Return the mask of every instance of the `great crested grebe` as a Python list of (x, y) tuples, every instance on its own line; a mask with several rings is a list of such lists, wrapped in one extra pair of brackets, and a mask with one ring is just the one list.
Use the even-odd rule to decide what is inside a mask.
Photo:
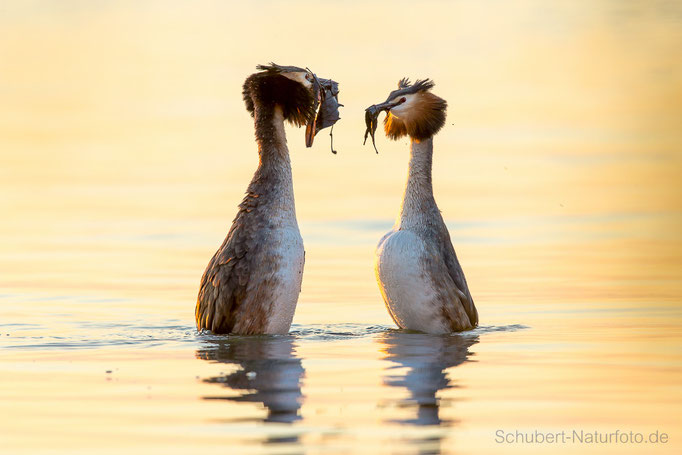
[(392, 230), (380, 240), (375, 253), (375, 271), (380, 290), (389, 312), (396, 324), (401, 328), (437, 334), (467, 330), (478, 326), (478, 315), (463, 272), (453, 248), (449, 233), (434, 199), (432, 185), (432, 169), (433, 137), (445, 123), (447, 102), (431, 92), (434, 84), (431, 80), (419, 80), (412, 84), (406, 79), (401, 79), (396, 90), (391, 92), (386, 101), (366, 109), (367, 134), (375, 132), (377, 115), (382, 111), (388, 112), (384, 121), (385, 134), (391, 139), (396, 140), (406, 135), (411, 139), (409, 171), (399, 216)]
[(319, 78), (309, 70), (297, 67), (273, 65), (257, 66), (260, 71), (248, 77), (243, 86), (243, 97), (247, 108), (254, 118), (259, 157), (259, 164), (226, 238), (209, 263), (202, 277), (195, 312), (197, 328), (210, 330), (215, 333), (254, 334), (287, 334), (292, 321), (301, 287), (305, 253), (296, 217), (291, 166), (284, 128), (284, 120), (298, 126), (306, 125), (306, 146), (311, 147), (316, 132), (338, 120), (337, 84), (333, 81)]

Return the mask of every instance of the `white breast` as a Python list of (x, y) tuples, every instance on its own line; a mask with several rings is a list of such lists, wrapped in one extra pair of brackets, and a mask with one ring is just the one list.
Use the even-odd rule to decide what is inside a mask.
[(432, 333), (447, 333), (448, 329), (440, 313), (441, 309), (437, 304), (437, 294), (432, 281), (424, 269), (424, 259), (427, 255), (426, 246), (421, 238), (409, 230), (398, 230), (387, 234), (377, 247), (375, 255), (375, 271), (379, 287), (385, 302), (390, 313), (397, 325), (402, 328)]
[(288, 224), (277, 231), (278, 242), (273, 251), (273, 256), (278, 258), (276, 277), (277, 289), (273, 289), (274, 298), (274, 305), (271, 311), (266, 332), (272, 334), (286, 334), (291, 326), (301, 288), (304, 264), (304, 248), (302, 239), (297, 225)]

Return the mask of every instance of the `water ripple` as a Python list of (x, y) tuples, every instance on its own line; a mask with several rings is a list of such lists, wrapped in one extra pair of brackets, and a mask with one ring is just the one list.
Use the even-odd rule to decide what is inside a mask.
[[(169, 320), (164, 323), (130, 322), (69, 321), (60, 324), (59, 336), (47, 334), (56, 330), (45, 325), (18, 323), (0, 324), (0, 346), (4, 349), (31, 350), (75, 349), (95, 349), (111, 347), (170, 349), (188, 345), (201, 345), (218, 341), (245, 337), (218, 335), (207, 332), (198, 332), (193, 325), (184, 324), (177, 320)], [(338, 341), (373, 337), (384, 334), (418, 333), (399, 329), (391, 326), (353, 323), (339, 324), (294, 324), (289, 334), (257, 337), (266, 340), (290, 340), (299, 342)], [(504, 326), (482, 326), (472, 331), (450, 335), (458, 337), (477, 337), (485, 333), (523, 330), (528, 327), (518, 324)]]

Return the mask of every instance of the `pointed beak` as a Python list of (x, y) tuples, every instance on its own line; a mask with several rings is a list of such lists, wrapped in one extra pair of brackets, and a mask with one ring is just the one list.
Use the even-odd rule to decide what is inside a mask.
[(392, 108), (400, 104), (400, 102), (396, 102), (392, 103), (387, 101), (387, 102), (382, 103), (370, 106), (365, 110), (373, 115), (375, 114), (377, 115), (382, 111), (384, 111), (389, 112), (391, 108)]
[(317, 119), (319, 110), (323, 95), (320, 82), (316, 75), (308, 68), (305, 68), (313, 78), (313, 96), (315, 97), (314, 114), (309, 120), (306, 126), (305, 139), (307, 148), (310, 148), (313, 144), (315, 135), (317, 134)]
[(313, 144), (314, 138), (316, 134), (317, 130), (316, 129), (316, 116), (313, 118), (308, 122), (306, 126), (305, 137), (306, 147), (310, 148)]

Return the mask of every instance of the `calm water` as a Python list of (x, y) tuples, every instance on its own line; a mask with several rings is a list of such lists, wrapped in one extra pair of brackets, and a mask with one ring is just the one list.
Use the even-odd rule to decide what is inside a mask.
[[(512, 2), (337, 3), (267, 2), (258, 7), (222, 2), (18, 2), (0, 6), (0, 370), (0, 452), (9, 454), (176, 453), (214, 450), (223, 453), (680, 453), (682, 449), (682, 183), (682, 6), (669, 1), (528, 1)], [(331, 154), (324, 133), (310, 150), (303, 147), (303, 131), (289, 128), (299, 222), (306, 247), (306, 272), (291, 334), (274, 337), (223, 337), (195, 332), (192, 315), (200, 274), (225, 235), (257, 162), (251, 122), (241, 102), (240, 85), (257, 63), (269, 61), (306, 66), (341, 83), (342, 120), (333, 131), (337, 156)], [(373, 248), (397, 214), (408, 159), (406, 142), (391, 143), (377, 134), (378, 155), (362, 145), (364, 107), (382, 100), (401, 76), (434, 78), (436, 93), (449, 101), (448, 123), (435, 140), (434, 189), (479, 310), (481, 327), (471, 332), (441, 337), (396, 330), (382, 304), (372, 270)], [(667, 433), (667, 444), (498, 442), (518, 430), (523, 435), (582, 432)]]

